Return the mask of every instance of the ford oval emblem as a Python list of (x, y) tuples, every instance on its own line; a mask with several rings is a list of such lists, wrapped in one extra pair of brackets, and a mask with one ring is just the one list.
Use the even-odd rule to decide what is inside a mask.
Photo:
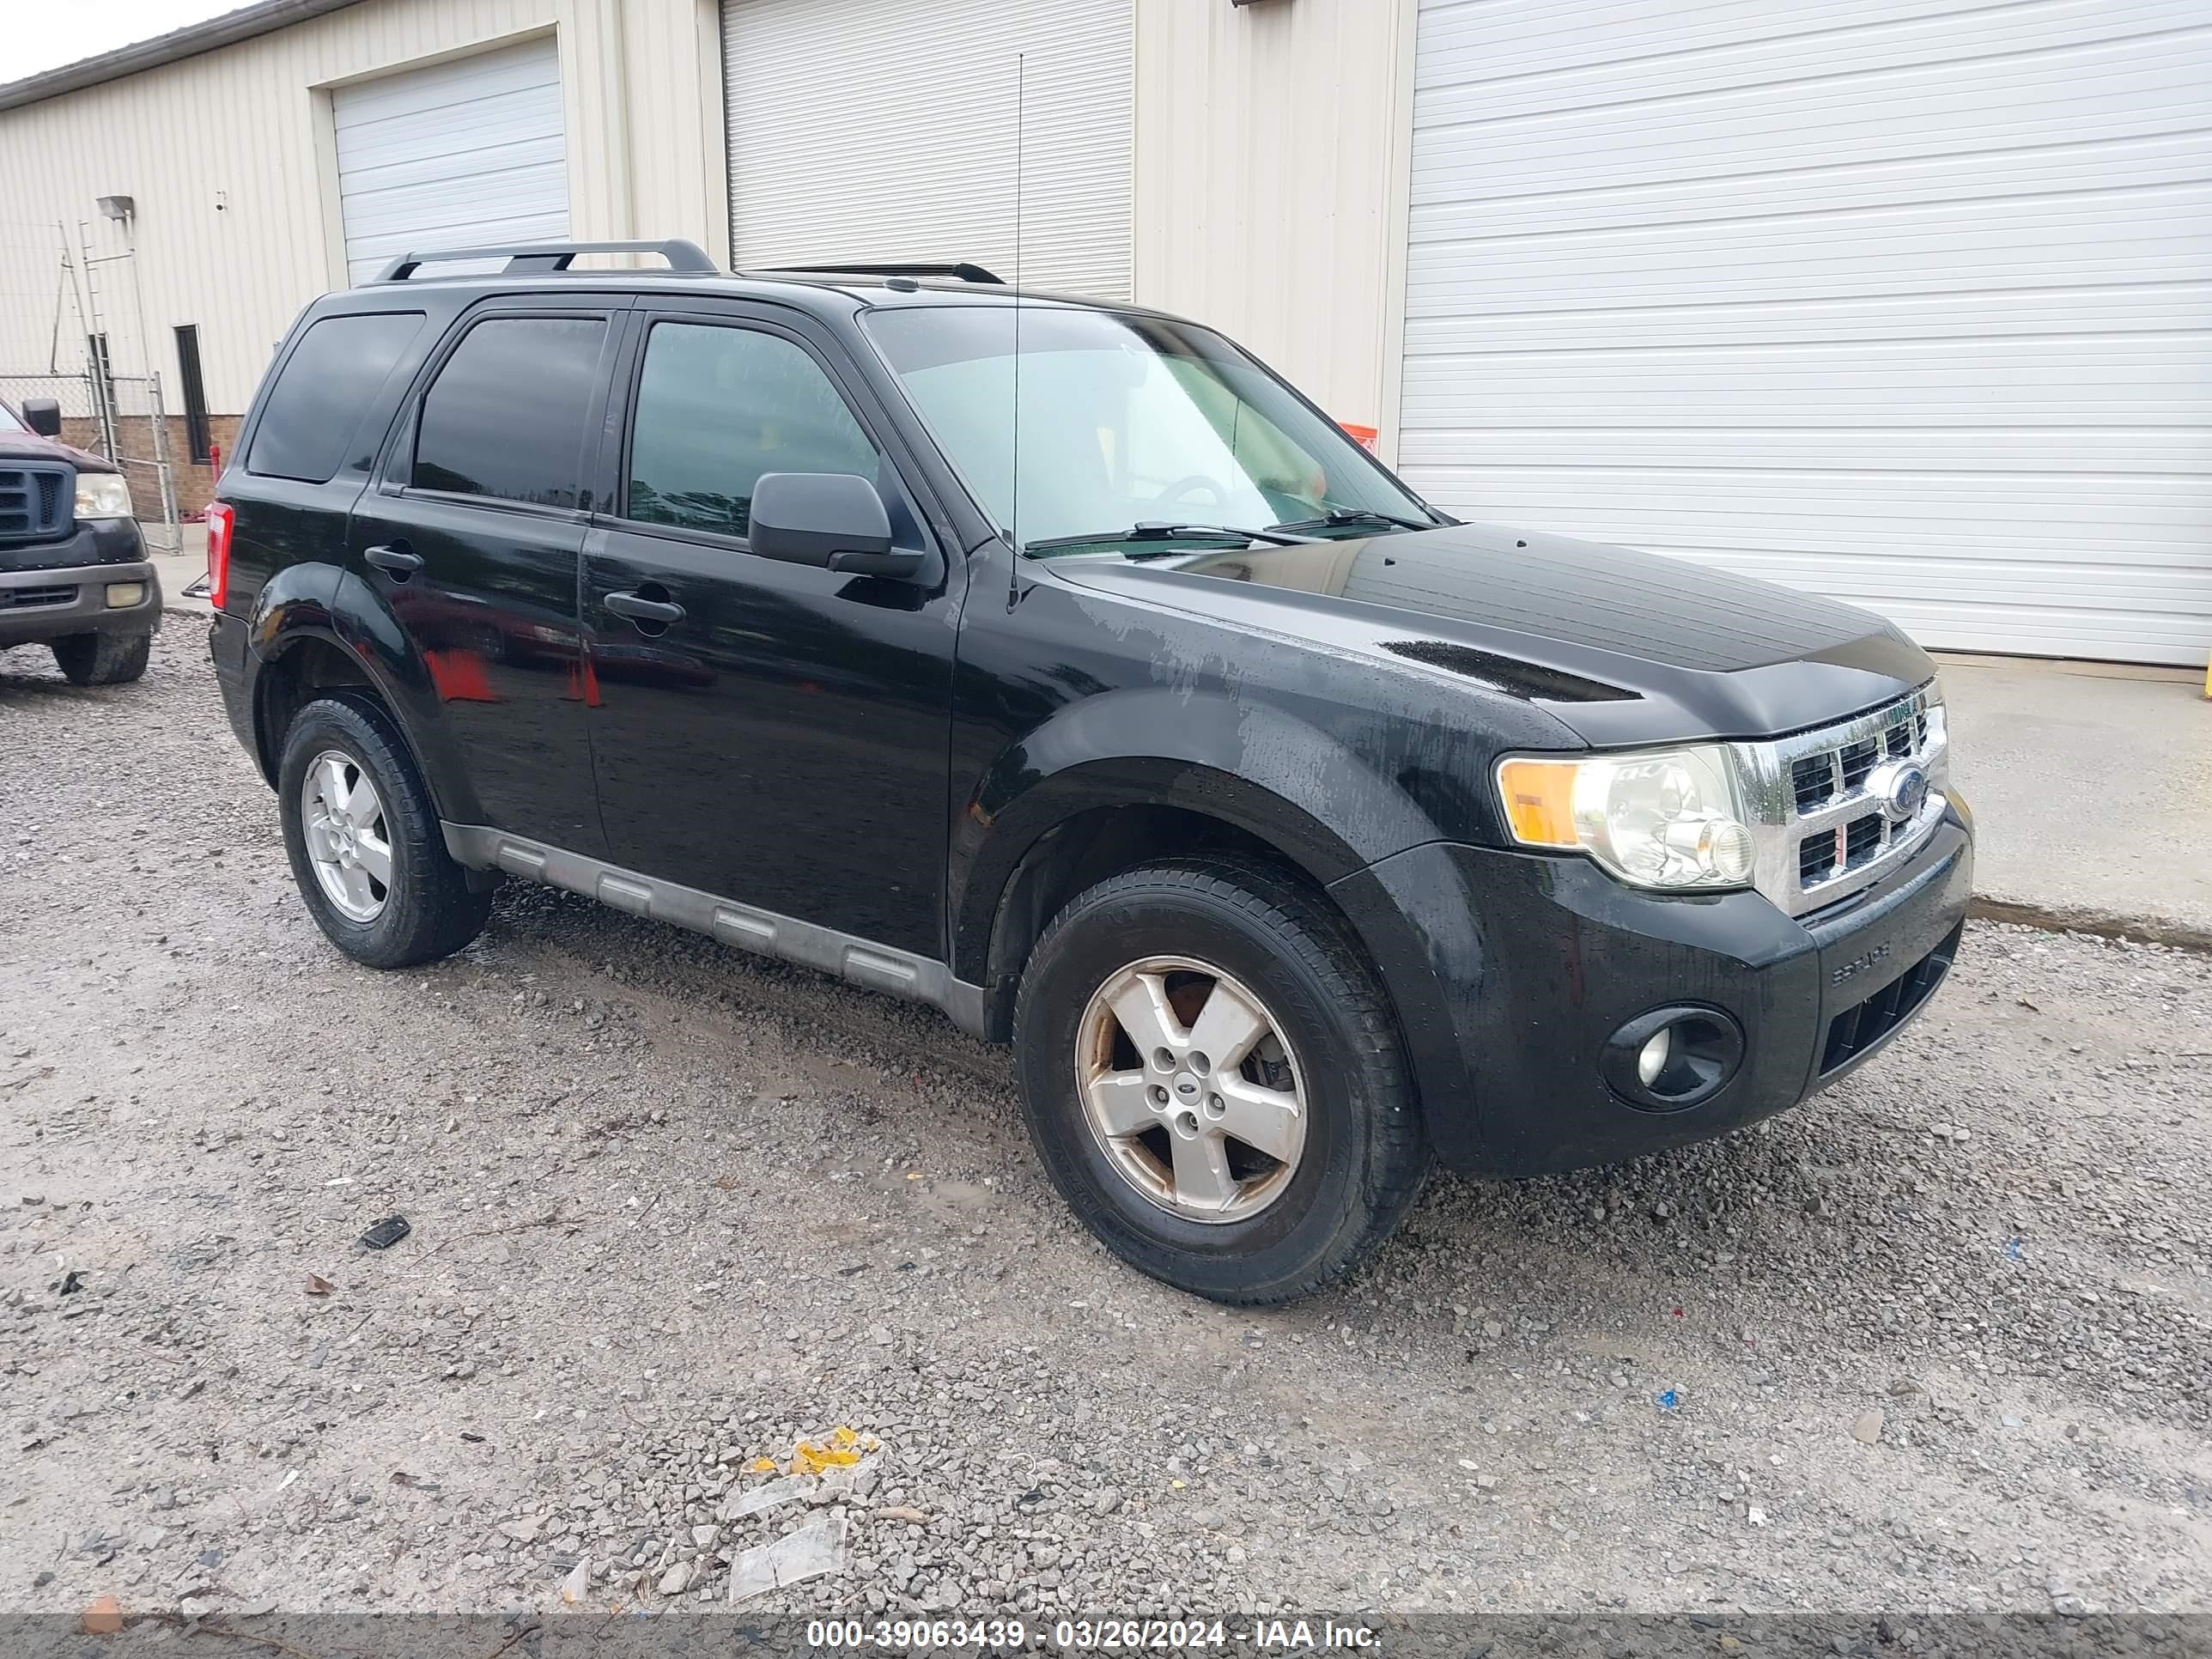
[(1892, 820), (1903, 824), (1917, 817), (1924, 806), (1929, 794), (1929, 781), (1923, 768), (1912, 762), (1898, 762), (1887, 764), (1868, 781), (1869, 791)]

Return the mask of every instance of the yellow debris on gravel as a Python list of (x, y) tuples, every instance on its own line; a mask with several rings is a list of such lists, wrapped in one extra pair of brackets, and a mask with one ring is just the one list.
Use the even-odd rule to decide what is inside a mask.
[(877, 1449), (878, 1443), (872, 1437), (863, 1437), (847, 1425), (839, 1425), (822, 1442), (800, 1440), (794, 1449), (790, 1468), (793, 1474), (819, 1475), (830, 1468), (856, 1466), (865, 1453)]
[(878, 1449), (880, 1443), (874, 1437), (863, 1435), (846, 1425), (838, 1425), (819, 1440), (799, 1439), (787, 1466), (766, 1456), (756, 1457), (744, 1466), (747, 1473), (817, 1476), (832, 1468), (855, 1467), (866, 1453)]

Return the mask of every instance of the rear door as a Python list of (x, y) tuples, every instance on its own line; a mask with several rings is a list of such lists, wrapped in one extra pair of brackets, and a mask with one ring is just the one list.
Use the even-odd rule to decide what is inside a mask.
[(477, 799), (459, 805), (484, 823), (589, 855), (605, 851), (580, 711), (581, 660), (576, 586), (599, 427), (623, 300), (559, 302), (498, 301), (468, 313), (417, 380), (374, 487), (361, 498), (349, 532), (349, 562), (400, 632), (400, 657), (420, 665), (435, 689), (441, 740)]
[[(631, 325), (637, 341), (609, 428), (620, 434), (616, 500), (586, 546), (583, 614), (595, 684), (588, 720), (611, 860), (631, 869), (926, 957), (940, 957), (951, 680), (961, 572), (926, 529), (896, 435), (835, 343), (780, 308), (705, 301), (640, 313)], [(757, 556), (744, 538), (755, 482), (770, 471), (851, 472), (872, 478), (884, 498), (898, 546), (932, 550), (928, 575), (916, 583), (853, 575)], [(631, 594), (681, 608), (666, 623), (609, 609), (611, 594)]]

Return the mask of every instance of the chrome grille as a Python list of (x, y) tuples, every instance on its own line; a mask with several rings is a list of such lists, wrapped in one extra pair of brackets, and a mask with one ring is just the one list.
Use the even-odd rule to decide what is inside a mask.
[[(1768, 741), (1732, 745), (1745, 787), (1754, 839), (1753, 885), (1791, 915), (1801, 915), (1839, 901), (1874, 883), (1920, 845), (1942, 817), (1948, 751), (1943, 710), (1931, 682), (1905, 698), (1832, 726)], [(1929, 799), (1911, 820), (1899, 822), (1869, 790), (1869, 781), (1887, 762), (1916, 762), (1929, 776)]]

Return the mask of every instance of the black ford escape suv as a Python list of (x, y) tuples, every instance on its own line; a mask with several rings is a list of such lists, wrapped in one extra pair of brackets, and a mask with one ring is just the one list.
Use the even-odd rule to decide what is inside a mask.
[(666, 272), (572, 269), (579, 247), (507, 249), (500, 275), (422, 277), (422, 255), (307, 308), (276, 355), (212, 511), (213, 652), (232, 725), (275, 787), (298, 886), (325, 933), (359, 962), (394, 968), (451, 953), (478, 933), (500, 873), (534, 878), (942, 1009), (963, 1029), (1014, 1045), (1025, 1116), (1050, 1176), (1086, 1224), (1138, 1267), (1207, 1297), (1266, 1303), (1310, 1291), (1388, 1234), (1431, 1164), (1514, 1176), (1600, 1163), (1720, 1133), (1798, 1103), (1874, 1053), (1927, 1002), (1957, 948), (1971, 881), (1971, 821), (1945, 780), (1946, 721), (1931, 661), (1891, 624), (1863, 611), (1675, 560), (1449, 519), (1429, 507), (1285, 384), (1216, 332), (1140, 309), (1014, 295), (974, 267), (722, 275), (690, 244), (666, 243)]
[(125, 479), (111, 462), (61, 442), (60, 407), (52, 399), (35, 399), (15, 410), (0, 403), (0, 648), (46, 643), (66, 678), (77, 686), (133, 682), (143, 675), (162, 611), (158, 574), (149, 560)]

